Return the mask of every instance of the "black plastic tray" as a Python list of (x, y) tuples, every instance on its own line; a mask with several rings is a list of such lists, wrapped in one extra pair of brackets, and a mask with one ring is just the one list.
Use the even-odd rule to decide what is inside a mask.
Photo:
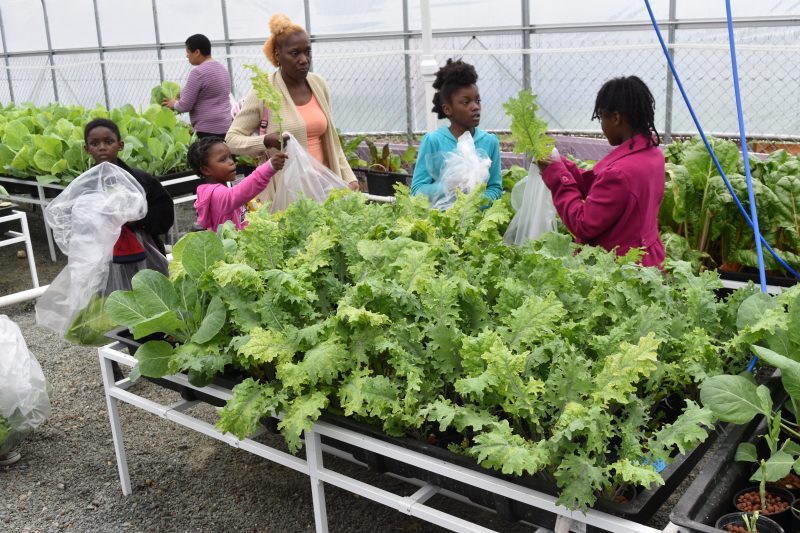
[(720, 445), (699, 474), (684, 493), (670, 514), (670, 521), (694, 533), (716, 533), (723, 531), (714, 527), (716, 520), (724, 514), (736, 511), (732, 502), (734, 494), (745, 487), (754, 467), (751, 463), (734, 461), (737, 446), (745, 440), (756, 444), (760, 439), (756, 436), (766, 433), (766, 423), (763, 417), (758, 417), (746, 425), (729, 425), (720, 441)]
[[(175, 184), (168, 185), (164, 185), (165, 190), (173, 197), (195, 194), (198, 186), (204, 182), (199, 176), (198, 178)], [(156, 177), (159, 182), (163, 182), (174, 179), (197, 175), (193, 170), (188, 170), (186, 171), (176, 172)]]
[[(752, 484), (748, 482), (754, 468), (752, 463), (735, 461), (736, 449), (740, 443), (746, 441), (757, 445), (761, 457), (767, 453), (765, 440), (758, 436), (767, 433), (767, 424), (763, 416), (758, 416), (745, 425), (726, 424), (722, 429), (718, 447), (677, 503), (670, 514), (670, 520), (675, 524), (693, 533), (718, 533), (722, 531), (714, 527), (716, 520), (722, 515), (736, 511), (733, 505), (733, 496), (740, 490)], [(773, 404), (780, 409), (786, 398), (786, 394), (781, 385), (778, 370), (769, 375), (764, 383), (772, 392)]]
[[(737, 272), (722, 270), (718, 271), (721, 279), (733, 281), (744, 282), (751, 281), (757, 285), (760, 283), (760, 279), (758, 271), (751, 272), (749, 269), (747, 271)], [(766, 283), (769, 285), (783, 287), (790, 287), (798, 283), (800, 280), (793, 277), (783, 276), (768, 276), (766, 278)]]
[[(503, 518), (510, 521), (525, 520), (550, 529), (554, 529), (557, 516), (552, 513), (428, 471), (388, 457), (323, 436), (322, 441), (326, 444), (351, 454), (358, 460), (368, 465), (370, 469), (380, 473), (390, 472), (408, 478), (414, 478), (431, 483), (444, 489), (467, 497), (475, 503), (493, 509)], [(718, 431), (711, 431), (707, 440), (690, 453), (676, 457), (661, 473), (665, 481), (664, 485), (649, 489), (639, 489), (628, 503), (621, 503), (600, 499), (593, 508), (640, 523), (648, 521), (696, 465), (708, 449), (718, 439)], [(559, 492), (554, 482), (542, 476), (511, 476), (480, 466), (474, 459), (451, 452), (445, 448), (412, 438), (399, 438), (388, 436), (380, 428), (345, 417), (326, 413), (322, 415), (321, 419), (343, 428), (429, 456), (554, 496)], [(160, 378), (146, 378), (154, 383), (180, 393), (184, 399), (202, 401), (215, 406), (224, 406), (224, 401)], [(155, 335), (139, 340), (133, 340), (126, 327), (109, 332), (106, 336), (125, 345), (132, 356), (145, 340), (159, 338)], [(215, 377), (214, 384), (230, 389), (243, 379), (243, 375), (225, 375)], [(587, 532), (602, 531), (589, 525)]]
[[(475, 503), (494, 509), (503, 518), (510, 521), (525, 520), (550, 529), (554, 529), (557, 516), (552, 513), (428, 471), (378, 454), (323, 437), (323, 442), (351, 454), (377, 472), (389, 472), (410, 478), (416, 478), (467, 497)], [(666, 484), (652, 489), (640, 489), (628, 503), (619, 503), (600, 498), (594, 508), (622, 518), (641, 523), (648, 521), (696, 465), (718, 436), (714, 430), (705, 442), (688, 454), (677, 457), (661, 473)], [(345, 417), (325, 414), (321, 418), (331, 423), (404, 448), (444, 461), (464, 467), (554, 496), (559, 494), (555, 483), (542, 476), (511, 476), (482, 467), (471, 458), (451, 452), (444, 448), (411, 438), (395, 438), (387, 435), (377, 428)], [(602, 530), (589, 526), (586, 531), (593, 532)]]
[[(191, 401), (201, 401), (217, 407), (224, 407), (226, 401), (216, 397), (162, 378), (154, 378), (142, 376), (143, 378), (155, 384), (179, 393), (184, 400)], [(149, 340), (163, 340), (164, 336), (160, 334), (154, 334), (135, 341), (127, 328), (123, 327), (106, 333), (106, 337), (119, 342), (125, 346), (131, 356), (135, 356), (136, 350), (145, 342)], [(231, 389), (246, 377), (232, 368), (227, 370), (223, 374), (215, 376), (213, 383), (227, 389)]]

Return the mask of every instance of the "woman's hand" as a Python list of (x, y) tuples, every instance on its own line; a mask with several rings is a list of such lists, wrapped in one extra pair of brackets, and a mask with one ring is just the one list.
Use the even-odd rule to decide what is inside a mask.
[(169, 99), (165, 98), (162, 102), (162, 106), (169, 108), (174, 110), (175, 105), (177, 101), (176, 99)]
[[(269, 149), (280, 149), (280, 135), (277, 131), (269, 134), (264, 135), (263, 142), (264, 146)], [(284, 134), (284, 139), (288, 138), (288, 136)]]
[(348, 187), (353, 191), (358, 192), (360, 189), (358, 180), (354, 180), (352, 181), (347, 183)]

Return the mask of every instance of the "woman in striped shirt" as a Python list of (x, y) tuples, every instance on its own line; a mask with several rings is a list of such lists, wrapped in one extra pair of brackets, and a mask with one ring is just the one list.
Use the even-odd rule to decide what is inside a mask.
[(162, 104), (180, 113), (188, 111), (193, 129), (199, 138), (214, 136), (224, 138), (231, 123), (230, 102), (231, 83), (229, 74), (225, 67), (211, 56), (211, 45), (209, 39), (201, 34), (194, 34), (185, 41), (187, 58), (194, 67), (191, 71), (187, 81), (181, 91), (179, 99), (165, 99)]

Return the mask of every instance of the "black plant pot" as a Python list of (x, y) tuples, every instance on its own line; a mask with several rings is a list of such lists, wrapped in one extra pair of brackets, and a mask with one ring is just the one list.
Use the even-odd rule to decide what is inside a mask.
[[(784, 511), (773, 513), (762, 512), (761, 514), (769, 518), (778, 524), (786, 531), (793, 531), (792, 526), (792, 519), (791, 508), (794, 501), (794, 496), (787, 490), (776, 487), (767, 487), (766, 493), (774, 496), (778, 496), (786, 502), (788, 506)], [(732, 502), (734, 507), (742, 513), (737, 504), (741, 495), (752, 492), (759, 492), (759, 486), (751, 486), (737, 492), (734, 496)]]
[[(756, 526), (758, 533), (784, 533), (785, 531), (781, 526), (771, 519), (762, 515), (759, 515)], [(742, 517), (742, 513), (730, 513), (720, 517), (715, 524), (715, 528), (726, 531), (725, 526), (730, 525), (745, 527), (745, 523)]]

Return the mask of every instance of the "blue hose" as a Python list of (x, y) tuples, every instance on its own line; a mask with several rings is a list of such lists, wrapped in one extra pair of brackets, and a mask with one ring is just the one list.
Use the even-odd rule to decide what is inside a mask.
[[(800, 275), (784, 261), (757, 230), (757, 226), (750, 217), (738, 198), (720, 164), (702, 128), (686, 93), (668, 50), (652, 10), (649, 0), (644, 0), (653, 26), (675, 81), (686, 104), (700, 136), (708, 151), (719, 173), (739, 210), (749, 225), (755, 230), (756, 238), (770, 253), (775, 260), (788, 272), (800, 280)], [(759, 263), (763, 290), (765, 281), (763, 274), (763, 256)], [(733, 42), (732, 33), (732, 23), (729, 15), (728, 23), (731, 33), (731, 46)], [(737, 86), (737, 107), (741, 116), (741, 107), (738, 95), (738, 85)], [(751, 182), (748, 175), (748, 188), (750, 196), (752, 196)], [(749, 176), (749, 159), (745, 157), (746, 170)], [(735, 68), (736, 63), (734, 55), (732, 62)], [(746, 141), (741, 144), (746, 151)], [(751, 198), (751, 206), (755, 208), (755, 204)], [(738, 77), (734, 76), (737, 83), (738, 84)]]
[(730, 0), (726, 0), (726, 12), (732, 68), (733, 81), (737, 111), (739, 130), (745, 170), (746, 181), (750, 206), (752, 225), (755, 240), (760, 281), (762, 292), (766, 293), (766, 282), (760, 231), (756, 204), (752, 185), (752, 181), (743, 115), (736, 54), (731, 11)]

